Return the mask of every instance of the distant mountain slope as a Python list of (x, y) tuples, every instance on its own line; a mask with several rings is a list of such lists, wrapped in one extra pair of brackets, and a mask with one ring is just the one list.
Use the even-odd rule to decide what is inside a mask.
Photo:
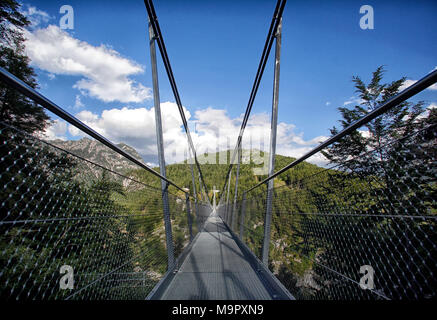
[[(304, 162), (294, 168), (287, 171), (275, 178), (275, 187), (286, 185), (290, 185), (295, 182), (304, 178), (325, 170), (326, 169), (316, 165)], [(246, 155), (240, 168), (239, 177), (239, 195), (241, 198), (242, 192), (250, 188), (255, 185), (263, 179), (268, 175), (255, 175), (253, 169), (264, 167), (261, 163), (256, 163), (251, 159), (247, 158), (247, 152), (242, 153)], [(207, 185), (210, 198), (212, 197), (212, 190), (214, 186), (221, 191), (224, 184), (229, 164), (200, 164), (204, 179)], [(180, 186), (192, 189), (192, 180), (190, 167), (186, 163), (167, 164), (166, 169), (168, 178)], [(160, 187), (160, 180), (143, 170), (134, 170), (130, 174), (134, 176), (141, 181), (153, 186)], [(277, 170), (294, 161), (295, 158), (280, 155), (276, 155), (275, 166)], [(231, 152), (228, 150), (217, 153), (210, 154), (209, 159), (217, 159), (216, 163), (219, 163), (219, 157), (224, 157), (226, 160), (226, 152), (228, 161), (231, 157)], [(231, 180), (230, 199), (233, 199), (234, 193), (236, 169), (236, 165), (233, 166)], [(196, 166), (194, 164), (196, 191), (199, 195), (199, 180)], [(263, 188), (257, 188), (255, 191), (263, 192)], [(260, 156), (266, 159), (263, 151)], [(159, 171), (159, 167), (154, 169)], [(220, 192), (219, 197), (223, 195)]]
[[(133, 169), (138, 169), (138, 166), (109, 148), (97, 141), (87, 138), (83, 138), (79, 140), (70, 140), (64, 141), (59, 139), (50, 141), (54, 145), (93, 162), (119, 173), (125, 173)], [(140, 162), (144, 163), (143, 159), (135, 149), (123, 143), (121, 143), (116, 145), (132, 156)]]
[[(66, 141), (60, 140), (54, 140), (49, 142), (59, 147), (118, 173), (127, 175), (155, 187), (160, 188), (160, 180), (102, 144), (94, 140), (85, 138), (76, 141), (70, 140)], [(243, 191), (253, 186), (266, 177), (266, 175), (254, 175), (253, 168), (262, 168), (262, 164), (256, 163), (249, 157), (247, 152), (243, 152), (243, 163), (240, 168), (239, 189), (239, 195)], [(212, 197), (212, 190), (214, 186), (220, 190), (223, 186), (228, 168), (230, 164), (201, 164), (200, 166), (209, 191), (209, 196)], [(293, 182), (321, 171), (325, 169), (312, 164), (304, 162), (295, 168), (284, 173), (275, 179), (275, 186), (288, 185)], [(166, 165), (167, 171), (167, 177), (182, 187), (192, 188), (192, 181), (190, 168), (185, 161), (180, 163)], [(90, 174), (95, 177), (101, 176), (101, 169), (86, 162), (80, 162), (79, 165), (80, 176), (84, 179)], [(138, 160), (144, 163), (140, 155), (134, 148), (123, 143), (116, 145)], [(219, 159), (227, 159), (228, 162), (231, 157), (231, 152), (228, 150), (208, 155), (210, 160), (215, 159), (220, 163)], [(295, 160), (291, 157), (276, 155), (275, 166), (278, 169)], [(235, 164), (232, 174), (232, 187), (230, 191), (230, 198), (233, 199), (236, 168)], [(196, 190), (198, 194), (200, 193), (198, 175), (196, 166), (194, 166), (196, 181)], [(125, 179), (119, 180), (126, 186), (130, 183)], [(264, 152), (261, 152), (259, 156), (264, 157)], [(158, 173), (160, 168), (154, 168)], [(177, 192), (171, 188), (173, 192)]]

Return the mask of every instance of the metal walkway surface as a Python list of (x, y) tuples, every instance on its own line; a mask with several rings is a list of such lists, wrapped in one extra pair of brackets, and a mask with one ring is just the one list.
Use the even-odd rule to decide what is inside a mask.
[(177, 272), (168, 284), (164, 285), (157, 299), (168, 300), (259, 300), (284, 299), (289, 298), (268, 281), (252, 257), (242, 248), (237, 243), (221, 219), (213, 214), (208, 219), (203, 230), (199, 234)]

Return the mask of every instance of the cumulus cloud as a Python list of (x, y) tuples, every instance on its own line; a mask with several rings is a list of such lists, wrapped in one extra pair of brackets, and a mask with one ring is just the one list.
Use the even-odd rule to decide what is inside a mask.
[(344, 106), (351, 104), (354, 104), (359, 105), (365, 102), (364, 101), (364, 100), (358, 97), (353, 96), (348, 99), (348, 100), (343, 103), (343, 107)]
[(42, 138), (48, 140), (56, 140), (58, 139), (63, 140), (67, 140), (66, 134), (67, 132), (67, 125), (65, 121), (59, 120), (53, 120), (52, 122), (42, 134), (40, 134), (40, 138)]
[(423, 113), (421, 114), (417, 117), (419, 119), (423, 119), (428, 117), (431, 111), (432, 110), (437, 108), (437, 104), (436, 102), (432, 102), (434, 103), (429, 104)]
[[(76, 114), (76, 117), (110, 140), (116, 143), (123, 142), (135, 148), (143, 157), (146, 162), (157, 162), (156, 132), (155, 123), (155, 111), (153, 107), (149, 109), (145, 108), (130, 108), (124, 107), (120, 109), (116, 108), (104, 110), (99, 115), (88, 110), (84, 110)], [(163, 123), (163, 131), (167, 161), (170, 163), (180, 161), (186, 159), (187, 141), (185, 134), (181, 129), (182, 124), (176, 104), (171, 102), (161, 103), (161, 108)], [(72, 136), (79, 137), (85, 135), (79, 130), (71, 125), (67, 128)], [(188, 120), (192, 115), (184, 108)]]
[(30, 22), (30, 28), (35, 28), (39, 26), (44, 23), (48, 23), (51, 19), (53, 19), (47, 12), (40, 10), (33, 6), (29, 5), (24, 5), (22, 8), (21, 12)]
[[(135, 148), (143, 157), (146, 162), (157, 163), (157, 155), (154, 108), (130, 108), (124, 107), (104, 110), (100, 115), (84, 109), (75, 116), (115, 143), (123, 142)], [(223, 109), (209, 108), (196, 111), (193, 116), (185, 109), (186, 116), (190, 126), (195, 129), (190, 132), (200, 161), (208, 161), (208, 158), (203, 156), (204, 153), (213, 153), (234, 148), (240, 128), (243, 115), (232, 119)], [(166, 162), (172, 163), (181, 161), (188, 158), (188, 148), (187, 139), (180, 118), (176, 103), (164, 102), (161, 106)], [(308, 140), (304, 139), (303, 133), (295, 133), (295, 125), (283, 122), (279, 122), (277, 133), (277, 154), (298, 157), (309, 151), (317, 144), (328, 138), (321, 136)], [(243, 148), (268, 151), (270, 138), (270, 118), (268, 114), (260, 113), (252, 115), (244, 133)], [(320, 154), (309, 159), (309, 162), (321, 165), (326, 164), (326, 160)], [(76, 127), (69, 126), (68, 130), (72, 136), (79, 137), (83, 135)]]
[(35, 66), (52, 74), (59, 75), (72, 75), (82, 77), (74, 86), (84, 94), (91, 96), (106, 102), (118, 101), (126, 103), (131, 102), (140, 102), (151, 98), (151, 90), (128, 77), (144, 72), (143, 67), (133, 61), (123, 57), (116, 51), (104, 45), (94, 46), (74, 38), (57, 26), (51, 25), (46, 28), (25, 32), (26, 39), (26, 52)]
[[(228, 116), (225, 110), (209, 108), (196, 111), (192, 121), (196, 123), (196, 130), (193, 137), (198, 153), (222, 151), (230, 149), (233, 150), (239, 133), (243, 115), (233, 119)], [(311, 150), (314, 146), (328, 138), (323, 136), (316, 137), (310, 140), (305, 140), (302, 133), (296, 133), (294, 125), (283, 122), (279, 122), (277, 128), (277, 153), (283, 155), (295, 157), (299, 157)], [(269, 151), (270, 141), (270, 116), (266, 113), (252, 114), (244, 133), (242, 145), (243, 149)], [(326, 160), (320, 156), (315, 156), (308, 161), (319, 164), (326, 164)]]
[[(243, 115), (237, 118), (232, 119), (226, 114), (225, 110), (213, 110), (210, 108), (195, 113), (196, 129), (196, 142), (198, 142), (199, 150), (206, 149), (210, 150), (214, 148), (221, 150), (233, 149), (239, 133)], [(305, 140), (303, 133), (295, 133), (295, 125), (284, 122), (279, 122), (277, 128), (277, 153), (283, 155), (294, 157), (300, 157), (312, 149), (317, 144), (328, 138), (323, 136), (316, 137), (310, 140)], [(269, 151), (270, 142), (271, 118), (267, 113), (258, 113), (251, 116), (244, 133), (243, 140), (243, 149), (256, 149), (265, 151)], [(317, 156), (310, 158), (310, 162), (321, 164), (323, 161)]]
[(83, 103), (82, 103), (80, 95), (76, 95), (75, 100), (74, 108), (79, 109), (85, 106), (84, 105)]
[[(419, 80), (413, 80), (407, 79), (399, 89), (399, 91), (401, 91), (407, 88), (417, 82)], [(430, 86), (425, 90), (433, 90), (433, 91), (437, 90), (437, 84), (434, 84)]]

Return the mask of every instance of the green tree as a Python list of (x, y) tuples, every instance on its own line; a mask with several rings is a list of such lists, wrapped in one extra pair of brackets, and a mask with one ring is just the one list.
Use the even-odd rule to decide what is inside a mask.
[[(365, 125), (366, 133), (356, 130), (339, 141), (323, 152), (324, 156), (333, 163), (341, 163), (344, 167), (357, 173), (372, 174), (383, 163), (387, 162), (391, 155), (391, 149), (390, 142), (408, 135), (430, 123), (435, 116), (433, 111), (428, 117), (423, 117), (424, 111), (424, 102), (420, 101), (416, 103), (405, 101)], [(383, 66), (379, 66), (375, 71), (369, 84), (365, 84), (358, 75), (352, 78), (361, 103), (352, 108), (344, 107), (338, 108), (342, 116), (341, 124), (344, 128), (371, 112), (397, 94), (405, 81), (405, 77), (389, 83), (381, 83), (384, 71)], [(333, 136), (340, 131), (334, 126), (330, 131)], [(378, 150), (374, 153), (367, 153), (368, 150)], [(352, 160), (345, 162), (348, 158), (353, 158)]]
[[(376, 213), (391, 211), (392, 213), (399, 211), (406, 212), (423, 213), (428, 210), (426, 201), (421, 201), (435, 192), (435, 188), (424, 178), (429, 177), (429, 171), (432, 167), (430, 161), (435, 153), (435, 137), (429, 132), (436, 123), (436, 109), (426, 111), (422, 100), (416, 103), (405, 101), (365, 125), (366, 133), (356, 130), (328, 148), (323, 153), (332, 163), (338, 164), (341, 169), (365, 180), (361, 190), (374, 190), (378, 184), (380, 195), (374, 207)], [(398, 93), (400, 88), (405, 83), (405, 77), (390, 83), (381, 83), (384, 70), (381, 65), (374, 73), (370, 83), (366, 85), (358, 76), (353, 77), (356, 90), (361, 100), (361, 104), (350, 109), (346, 107), (339, 108), (343, 118), (340, 122), (344, 128), (371, 112)], [(336, 181), (332, 183), (332, 187), (348, 185), (345, 179), (350, 181), (351, 175), (336, 175)], [(337, 134), (339, 130), (335, 127), (331, 129), (332, 136)], [(368, 197), (359, 197), (365, 202), (370, 202)]]
[[(20, 79), (33, 88), (37, 88), (37, 83), (34, 70), (29, 64), (30, 60), (25, 54), (23, 28), (29, 25), (30, 21), (22, 14), (19, 11), (19, 4), (13, 0), (5, 0), (0, 2), (0, 66), (8, 71)], [(45, 129), (49, 123), (49, 118), (42, 108), (30, 99), (19, 93), (14, 89), (0, 82), (0, 117), (3, 122), (30, 133)]]
[[(331, 174), (323, 187), (331, 193), (323, 203), (316, 203), (318, 212), (328, 215), (332, 213), (345, 214), (342, 218), (331, 220), (321, 218), (317, 225), (319, 229), (329, 232), (330, 237), (322, 240), (318, 231), (308, 235), (309, 242), (315, 243), (322, 253), (318, 258), (324, 265), (353, 279), (360, 265), (367, 263), (380, 272), (378, 287), (390, 298), (411, 297), (415, 298), (434, 297), (432, 277), (429, 271), (435, 264), (434, 260), (436, 237), (434, 220), (419, 221), (402, 217), (408, 215), (425, 217), (436, 212), (435, 201), (436, 194), (435, 174), (436, 138), (435, 134), (436, 118), (436, 110), (426, 110), (424, 101), (414, 103), (407, 101), (396, 106), (377, 118), (365, 125), (366, 132), (356, 130), (328, 148), (322, 153), (340, 170)], [(405, 77), (389, 83), (382, 83), (384, 68), (380, 67), (374, 72), (370, 83), (366, 84), (358, 77), (352, 77), (361, 103), (350, 108), (344, 107), (339, 108), (342, 116), (341, 124), (344, 129), (397, 94), (405, 81)], [(326, 281), (323, 270), (314, 270), (320, 275), (316, 278), (321, 285), (325, 297), (339, 297), (347, 299), (351, 295), (357, 294), (353, 288), (342, 291), (334, 286), (323, 285)], [(389, 255), (402, 262), (402, 267), (392, 264)], [(323, 192), (313, 192), (312, 198), (323, 198)], [(410, 274), (403, 277), (398, 277), (405, 270), (409, 270)], [(333, 136), (340, 130), (334, 127), (331, 131)], [(402, 243), (402, 250), (399, 249), (398, 243)], [(400, 215), (395, 220), (392, 215)]]

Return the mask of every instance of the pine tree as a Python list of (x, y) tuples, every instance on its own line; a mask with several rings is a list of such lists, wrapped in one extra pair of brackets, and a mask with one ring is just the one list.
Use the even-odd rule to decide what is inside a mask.
[[(415, 200), (424, 190), (432, 188), (428, 183), (421, 183), (423, 177), (429, 175), (425, 172), (429, 166), (429, 161), (435, 145), (435, 138), (426, 135), (429, 127), (436, 124), (436, 110), (425, 110), (423, 100), (416, 103), (405, 101), (365, 125), (366, 131), (360, 131), (356, 130), (327, 149), (323, 153), (332, 163), (337, 164), (344, 171), (352, 173), (368, 186), (363, 185), (361, 189), (376, 189), (375, 183), (379, 185), (379, 189), (383, 197), (379, 197), (378, 208), (374, 208), (377, 214), (383, 206), (386, 210), (407, 212), (408, 208), (417, 213), (419, 203)], [(352, 123), (369, 113), (398, 93), (400, 88), (405, 83), (405, 77), (390, 83), (381, 83), (384, 70), (381, 65), (374, 73), (370, 83), (366, 85), (358, 76), (353, 77), (356, 90), (362, 103), (350, 109), (346, 107), (339, 107), (343, 119), (340, 121), (344, 129)], [(332, 135), (338, 134), (339, 130), (334, 127), (331, 131)], [(426, 211), (422, 204), (419, 211)], [(360, 197), (364, 204), (368, 199)], [(332, 186), (340, 185), (337, 180)], [(413, 193), (412, 197), (404, 196)], [(430, 189), (428, 194), (434, 192)]]
[[(383, 162), (387, 161), (390, 154), (389, 144), (395, 140), (405, 136), (425, 126), (431, 118), (423, 118), (424, 108), (424, 102), (420, 101), (416, 103), (406, 101), (396, 106), (374, 120), (366, 124), (364, 133), (357, 130), (342, 139), (323, 152), (327, 159), (336, 164), (341, 163), (349, 169), (357, 173), (369, 174), (374, 172), (375, 166), (379, 166)], [(374, 73), (369, 84), (366, 85), (358, 76), (354, 76), (353, 81), (360, 100), (360, 105), (355, 105), (353, 108), (343, 107), (338, 108), (342, 116), (341, 124), (344, 129), (354, 122), (371, 112), (398, 93), (400, 88), (405, 82), (405, 77), (390, 83), (381, 83), (384, 71), (383, 66), (379, 66)], [(340, 130), (334, 127), (330, 131), (333, 136)], [(369, 150), (379, 150), (371, 155), (364, 155)], [(355, 158), (346, 163), (345, 160), (349, 158)]]
[[(37, 88), (37, 83), (34, 70), (30, 65), (30, 60), (25, 54), (25, 38), (23, 34), (23, 28), (29, 25), (30, 21), (19, 11), (19, 4), (14, 0), (5, 0), (0, 2), (0, 66), (8, 71), (20, 79), (33, 88)], [(43, 130), (47, 127), (49, 118), (42, 107), (38, 105), (30, 99), (17, 92), (16, 90), (0, 82), (0, 118), (3, 122), (29, 133)]]
[[(399, 254), (398, 261), (402, 261), (403, 267), (415, 274), (425, 275), (419, 279), (409, 275), (404, 277), (396, 284), (394, 280), (376, 284), (391, 298), (408, 297), (421, 298), (434, 296), (427, 278), (429, 266), (433, 265), (434, 244), (436, 240), (434, 220), (424, 222), (412, 219), (391, 219), (393, 215), (427, 216), (436, 212), (435, 198), (437, 194), (435, 186), (436, 126), (436, 110), (425, 110), (425, 103), (421, 101), (414, 103), (407, 101), (396, 106), (364, 126), (367, 131), (356, 130), (328, 148), (323, 153), (339, 170), (330, 173), (325, 188), (331, 193), (312, 195), (326, 197), (326, 203), (318, 205), (318, 211), (326, 214), (335, 213), (344, 214), (344, 218), (335, 220), (335, 224), (319, 223), (319, 229), (328, 229), (332, 236), (323, 243), (319, 238), (320, 234), (316, 234), (311, 240), (324, 248), (323, 253), (319, 258), (325, 265), (344, 274), (358, 269), (360, 264), (370, 257), (383, 257), (378, 259), (371, 259), (372, 268), (381, 272), (380, 279), (389, 279), (402, 271), (396, 266), (391, 266), (385, 256), (395, 253)], [(383, 67), (379, 67), (374, 73), (370, 83), (366, 84), (358, 77), (352, 77), (361, 102), (352, 108), (343, 107), (339, 108), (342, 116), (341, 124), (344, 129), (397, 94), (404, 83), (406, 78), (383, 84), (382, 80), (384, 71)], [(335, 286), (324, 286), (325, 296), (333, 294), (342, 297), (342, 292), (338, 291)], [(331, 131), (332, 135), (338, 134), (339, 130), (334, 127)], [(413, 283), (422, 289), (420, 291), (412, 287)], [(399, 249), (398, 243), (402, 243), (402, 253)], [(325, 279), (320, 277), (320, 285)], [(399, 286), (405, 290), (400, 292)]]

